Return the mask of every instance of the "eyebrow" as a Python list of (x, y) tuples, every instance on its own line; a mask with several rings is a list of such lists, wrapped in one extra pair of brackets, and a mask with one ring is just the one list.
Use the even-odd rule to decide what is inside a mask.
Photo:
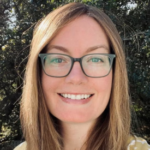
[[(86, 53), (88, 53), (95, 50), (99, 48), (102, 48), (108, 51), (109, 52), (110, 51), (108, 47), (104, 45), (99, 45), (91, 47), (86, 50)], [(60, 50), (64, 52), (70, 53), (68, 49), (64, 47), (56, 45), (51, 45), (46, 48), (48, 48), (48, 52), (49, 51), (54, 48)]]

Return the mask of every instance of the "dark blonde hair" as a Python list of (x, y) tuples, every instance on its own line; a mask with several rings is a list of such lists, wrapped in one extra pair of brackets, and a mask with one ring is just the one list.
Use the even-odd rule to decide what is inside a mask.
[(63, 27), (76, 18), (82, 15), (86, 15), (94, 19), (103, 29), (107, 35), (112, 52), (116, 54), (116, 58), (113, 70), (113, 78), (112, 89), (109, 103), (106, 109), (103, 113), (100, 118), (92, 129), (90, 133), (89, 137), (85, 144), (86, 146), (86, 150), (123, 150), (127, 149), (127, 141), (129, 137), (130, 133), (130, 106), (128, 90), (128, 82), (126, 66), (125, 57), (123, 50), (122, 41), (115, 26), (108, 16), (102, 11), (94, 7), (90, 6), (80, 3), (71, 3), (57, 9), (50, 13), (41, 21), (38, 24), (35, 28), (33, 37), (31, 45), (31, 49), (26, 69), (25, 78), (21, 103), (21, 122), (23, 131), (27, 144), (27, 150), (63, 150), (63, 138), (61, 135), (61, 128), (59, 125), (59, 120), (58, 120), (50, 114), (45, 102), (44, 97), (42, 90), (41, 84), (40, 69), (38, 61), (38, 55), (46, 46), (57, 34)]

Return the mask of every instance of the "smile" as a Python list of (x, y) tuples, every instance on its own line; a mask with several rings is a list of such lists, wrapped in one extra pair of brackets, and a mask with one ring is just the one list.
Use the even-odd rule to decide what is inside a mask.
[(58, 94), (61, 96), (65, 98), (68, 98), (74, 100), (80, 100), (89, 98), (90, 97), (94, 95), (92, 94), (76, 94), (78, 95), (70, 94)]

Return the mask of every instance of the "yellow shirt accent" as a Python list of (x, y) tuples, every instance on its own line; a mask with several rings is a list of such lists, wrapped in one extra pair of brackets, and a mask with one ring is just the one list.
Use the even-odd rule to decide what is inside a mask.
[[(134, 136), (130, 136), (129, 140), (128, 141), (128, 145), (127, 150), (150, 150), (150, 145), (146, 142), (147, 141), (142, 138)], [(24, 142), (22, 143), (15, 148), (14, 150), (26, 150), (26, 142)]]
[(129, 144), (128, 145), (127, 150), (150, 150), (150, 146), (147, 142), (147, 141), (142, 138), (134, 136), (131, 136), (128, 141)]
[(26, 150), (26, 142), (22, 142), (24, 143), (19, 144), (14, 150)]

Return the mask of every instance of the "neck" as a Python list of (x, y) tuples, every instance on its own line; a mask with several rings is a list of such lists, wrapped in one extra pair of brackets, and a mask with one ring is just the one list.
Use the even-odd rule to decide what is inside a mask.
[(62, 132), (63, 136), (64, 146), (64, 150), (85, 150), (86, 145), (84, 144), (86, 141), (88, 137), (90, 130), (92, 127), (93, 123), (90, 122), (86, 123), (69, 123), (63, 122), (62, 124), (63, 134)]

